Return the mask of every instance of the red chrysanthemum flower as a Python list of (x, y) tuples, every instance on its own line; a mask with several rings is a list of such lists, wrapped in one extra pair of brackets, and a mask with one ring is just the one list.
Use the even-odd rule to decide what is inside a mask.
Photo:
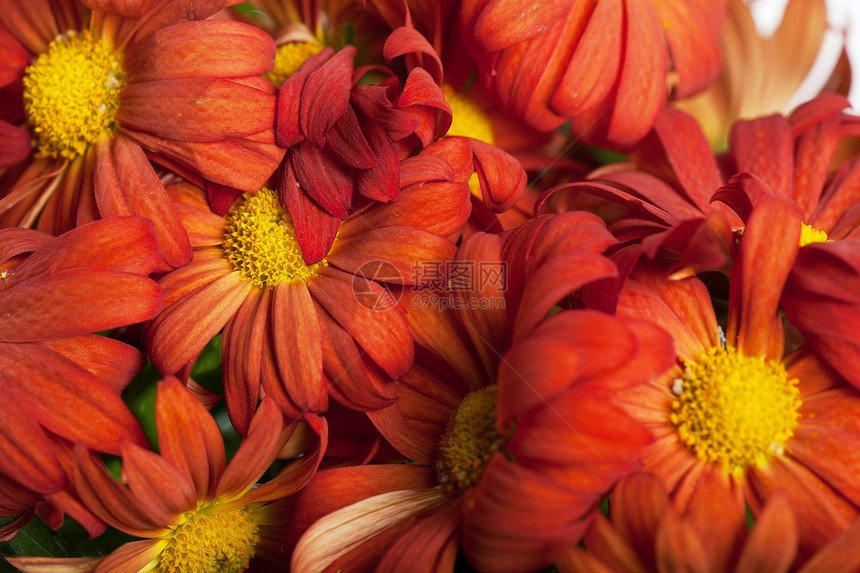
[(647, 134), (668, 97), (684, 97), (701, 90), (717, 77), (720, 67), (720, 56), (717, 38), (725, 10), (725, 1), (709, 2), (705, 0), (657, 2), (650, 0), (620, 1), (571, 0), (538, 4), (517, 0), (469, 0), (461, 4), (460, 21), (467, 47), (479, 65), (479, 79), (507, 109), (540, 130), (549, 131), (570, 120), (574, 131), (590, 141), (622, 146), (632, 145)]
[(200, 21), (230, 2), (200, 4), (185, 0), (176, 1), (86, 2), (90, 9), (77, 0), (40, 0), (28, 2), (0, 1), (0, 51), (13, 53), (11, 69), (0, 82), (15, 98), (0, 118), (3, 143), (0, 165), (7, 168), (0, 177), (0, 220), (6, 225), (32, 225), (38, 220), (38, 229), (56, 234), (100, 217), (133, 214), (153, 219), (167, 265), (175, 267), (186, 263), (192, 255), (188, 240), (149, 159), (185, 174), (248, 191), (258, 189), (276, 168), (284, 152), (274, 144), (275, 89), (258, 75), (272, 68), (274, 45), (266, 34), (251, 26), (231, 21)]
[[(95, 222), (55, 237), (30, 229), (0, 229), (0, 368), (0, 515), (15, 515), (45, 499), (74, 516), (93, 533), (103, 526), (83, 509), (67, 491), (69, 442), (81, 441), (87, 447), (116, 455), (123, 440), (145, 445), (144, 433), (118, 395), (145, 363), (139, 351), (120, 342), (90, 333), (141, 322), (155, 316), (162, 308), (162, 292), (155, 282), (146, 277), (160, 261), (160, 252), (150, 220), (124, 217)], [(63, 515), (45, 508), (49, 523), (58, 526)]]
[(160, 455), (128, 441), (122, 442), (123, 480), (121, 484), (109, 474), (100, 460), (78, 445), (75, 450), (75, 486), (86, 507), (111, 526), (143, 540), (126, 543), (106, 557), (67, 559), (29, 557), (8, 560), (25, 572), (74, 567), (76, 571), (129, 572), (156, 570), (166, 573), (205, 572), (237, 573), (248, 570), (281, 571), (284, 514), (288, 497), (303, 486), (315, 472), (326, 445), (326, 422), (312, 416), (307, 419), (320, 439), (311, 449), (264, 484), (254, 487), (292, 435), (296, 425), (287, 426), (281, 412), (270, 400), (264, 400), (253, 420), (247, 438), (243, 440), (230, 462), (226, 463), (225, 448), (218, 425), (201, 403), (173, 377), (159, 383), (156, 401), (156, 418)]
[(394, 203), (377, 204), (355, 213), (340, 223), (334, 245), (317, 264), (307, 265), (303, 259), (291, 217), (280, 205), (276, 192), (266, 189), (239, 198), (224, 218), (211, 213), (201, 190), (183, 182), (169, 189), (195, 249), (192, 263), (165, 276), (160, 283), (165, 290), (165, 311), (146, 328), (151, 359), (163, 374), (175, 373), (190, 365), (206, 343), (224, 327), (222, 350), (225, 394), (230, 418), (240, 433), (245, 434), (262, 389), (291, 416), (326, 411), (329, 391), (354, 409), (380, 408), (395, 400), (391, 379), (403, 375), (413, 363), (412, 339), (401, 307), (391, 297), (386, 284), (417, 284), (415, 266), (425, 261), (448, 261), (457, 249), (446, 237), (458, 229), (468, 217), (467, 185), (449, 181), (454, 175), (437, 157), (407, 159), (401, 167), (399, 198)]
[[(366, 71), (380, 72), (381, 68), (352, 69), (357, 49), (348, 46), (335, 54), (329, 47), (307, 59), (280, 87), (277, 120), (277, 142), (288, 149), (280, 171), (281, 184), (279, 191), (282, 203), (295, 222), (296, 235), (307, 265), (318, 263), (331, 248), (340, 224), (349, 214), (357, 200), (387, 202), (397, 199), (400, 184), (400, 158), (426, 145), (445, 132), (450, 122), (450, 111), (438, 86), (427, 71), (420, 67), (413, 69), (401, 91), (399, 79), (391, 73), (380, 85), (361, 85), (359, 81)], [(415, 135), (417, 144), (405, 144), (404, 139)]]
[(801, 220), (799, 210), (786, 198), (770, 195), (762, 199), (747, 222), (731, 272), (727, 329), (722, 342), (711, 299), (703, 283), (694, 277), (672, 282), (665, 277), (663, 269), (641, 266), (634, 271), (620, 295), (618, 314), (652, 319), (674, 337), (680, 364), (638, 391), (624, 396), (625, 409), (653, 430), (656, 440), (643, 457), (645, 469), (658, 475), (682, 508), (705, 474), (713, 474), (731, 491), (738, 504), (745, 502), (757, 515), (774, 492), (783, 489), (798, 517), (801, 547), (807, 552), (817, 550), (852, 522), (860, 507), (860, 490), (854, 477), (858, 469), (855, 453), (860, 435), (860, 395), (806, 344), (789, 353), (779, 310), (780, 295), (799, 247)]
[[(393, 571), (414, 567), (450, 570), (461, 545), (468, 560), (481, 571), (529, 571), (551, 563), (551, 548), (578, 540), (597, 501), (618, 477), (636, 468), (635, 456), (651, 436), (612, 404), (610, 393), (633, 387), (672, 363), (673, 357), (669, 336), (643, 321), (623, 320), (592, 311), (566, 311), (535, 327), (561, 294), (613, 271), (611, 263), (598, 254), (609, 238), (603, 226), (592, 215), (572, 214), (535, 220), (503, 246), (498, 236), (475, 234), (467, 238), (454, 263), (477, 274), (465, 298), (425, 289), (403, 292), (420, 354), (412, 370), (397, 381), (398, 403), (368, 415), (391, 444), (416, 464), (375, 465), (321, 471), (295, 501), (291, 530), (299, 534), (312, 523), (297, 544), (292, 563), (294, 571), (364, 570)], [(482, 272), (468, 263), (488, 265), (528, 260), (527, 283), (477, 284)], [(553, 287), (541, 280), (559, 272)], [(519, 301), (513, 306), (495, 304), (500, 300)], [(502, 358), (513, 334), (515, 343)], [(465, 278), (457, 272), (448, 281)]]
[(797, 561), (798, 539), (796, 520), (786, 496), (778, 494), (769, 499), (750, 532), (747, 527), (745, 516), (732, 497), (712, 475), (703, 476), (684, 510), (680, 511), (671, 501), (659, 479), (649, 474), (639, 473), (623, 479), (613, 490), (610, 500), (609, 519), (598, 513), (584, 538), (584, 549), (569, 546), (558, 556), (557, 567), (561, 573), (585, 572), (596, 573), (637, 573), (645, 571), (709, 571), (713, 573), (751, 573), (755, 571), (813, 573), (820, 571), (850, 573), (860, 567), (860, 555), (852, 549), (860, 539), (860, 519), (809, 559), (802, 555)]

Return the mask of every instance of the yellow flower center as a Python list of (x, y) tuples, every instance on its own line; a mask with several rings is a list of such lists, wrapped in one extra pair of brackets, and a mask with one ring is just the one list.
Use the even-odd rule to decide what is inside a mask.
[(314, 42), (292, 42), (277, 46), (273, 69), (262, 76), (268, 80), (277, 87), (280, 87), (283, 82), (299, 69), (305, 60), (321, 51), (323, 46)]
[(240, 273), (242, 278), (261, 288), (273, 287), (282, 282), (303, 281), (315, 275), (318, 269), (329, 264), (324, 260), (310, 266), (305, 264), (290, 216), (281, 206), (276, 193), (268, 188), (264, 188), (255, 194), (244, 194), (244, 202), (235, 206), (227, 213), (223, 249), (228, 259)]
[(826, 232), (818, 230), (811, 226), (804, 223), (802, 225), (800, 240), (800, 247), (802, 247), (812, 243), (823, 242), (830, 242), (830, 241)]
[(119, 56), (104, 43), (93, 39), (88, 31), (77, 33), (71, 30), (67, 35), (58, 37), (49, 47), (25, 72), (23, 100), (28, 119), (42, 154), (72, 159), (84, 153), (90, 144), (95, 143), (103, 132), (113, 130), (115, 126), (115, 114), (118, 107), (118, 93), (123, 86), (124, 73), (121, 68)]
[(470, 393), (464, 398), (449, 420), (445, 432), (440, 441), (437, 468), (440, 483), (447, 492), (462, 492), (478, 483), (486, 466), (495, 452), (500, 451), (509, 457), (504, 447), (513, 431), (513, 426), (506, 437), (500, 436), (496, 428), (496, 415), (497, 387), (493, 385)]
[(468, 137), (486, 142), (494, 145), (493, 133), (491, 124), (483, 110), (467, 97), (446, 84), (441, 87), (447, 102), (452, 110), (452, 123), (446, 135)]
[(181, 523), (170, 534), (166, 547), (160, 555), (159, 572), (164, 573), (184, 573), (193, 571), (200, 573), (238, 573), (246, 570), (255, 554), (257, 544), (260, 540), (259, 527), (253, 520), (250, 509), (245, 507), (230, 511), (221, 511), (203, 507), (194, 512), (189, 512)]
[(785, 442), (792, 436), (797, 423), (801, 400), (796, 378), (789, 380), (781, 363), (742, 355), (733, 348), (712, 347), (695, 361), (686, 363), (683, 378), (676, 379), (672, 389), (677, 397), (673, 400), (670, 421), (677, 429), (680, 440), (702, 461), (719, 464), (728, 472), (743, 472), (748, 465), (762, 466), (772, 454), (782, 455)]

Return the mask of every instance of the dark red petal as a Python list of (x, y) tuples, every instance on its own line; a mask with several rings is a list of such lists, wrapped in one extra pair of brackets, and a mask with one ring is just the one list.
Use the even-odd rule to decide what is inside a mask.
[(519, 161), (511, 155), (497, 147), (471, 138), (469, 142), (474, 155), (475, 170), (479, 177), (483, 202), (488, 209), (494, 212), (503, 212), (512, 207), (521, 196), (526, 187), (527, 177)]
[(278, 145), (285, 148), (291, 147), (306, 137), (300, 124), (300, 111), (304, 86), (311, 74), (315, 71), (333, 56), (334, 52), (332, 48), (326, 47), (321, 51), (305, 60), (297, 71), (284, 81), (279, 91), (278, 97), (276, 121), (276, 133)]
[(297, 183), (289, 160), (283, 162), (279, 184), (279, 201), (288, 210), (295, 229), (297, 242), (299, 243), (305, 263), (309, 265), (317, 263), (325, 258), (331, 248), (338, 233), (341, 219), (331, 214), (310, 197)]
[(327, 136), (327, 149), (336, 155), (340, 161), (350, 167), (358, 169), (369, 169), (378, 166), (376, 158), (372, 149), (366, 138), (355, 112), (351, 106), (347, 106), (345, 112), (333, 125)]
[(28, 131), (22, 128), (14, 126), (4, 121), (0, 120), (0, 169), (12, 166), (26, 158), (31, 152), (30, 135)]
[(353, 188), (353, 178), (349, 168), (333, 157), (304, 140), (292, 148), (289, 153), (287, 159), (290, 163), (296, 180), (302, 191), (306, 193), (332, 216), (342, 219), (347, 217), (352, 202)]
[(321, 149), (325, 146), (327, 133), (347, 109), (352, 81), (353, 61), (357, 52), (354, 46), (348, 45), (326, 61), (308, 77), (304, 84), (301, 94), (301, 103), (299, 111), (299, 119), (302, 131), (312, 145)]

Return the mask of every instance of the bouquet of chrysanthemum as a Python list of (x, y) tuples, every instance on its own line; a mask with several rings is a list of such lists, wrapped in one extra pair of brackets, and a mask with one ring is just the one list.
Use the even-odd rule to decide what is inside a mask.
[(250, 0), (0, 0), (0, 538), (1, 570), (39, 572), (450, 571), (534, 572), (860, 571), (860, 155), (860, 120), (849, 111), (850, 68), (843, 54), (814, 98), (793, 95), (818, 56), (828, 23), (824, 0), (791, 0), (775, 34), (761, 37), (743, 0)]

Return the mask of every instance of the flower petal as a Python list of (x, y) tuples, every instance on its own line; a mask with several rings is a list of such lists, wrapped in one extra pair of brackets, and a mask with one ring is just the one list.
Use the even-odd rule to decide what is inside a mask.
[(254, 76), (267, 72), (272, 68), (275, 48), (272, 38), (260, 28), (228, 19), (185, 22), (159, 30), (137, 42), (124, 61), (129, 83), (186, 78), (232, 78), (244, 76)]
[(272, 345), (281, 382), (292, 403), (302, 411), (316, 413), (325, 411), (327, 404), (325, 385), (323, 378), (322, 334), (316, 308), (308, 286), (301, 282), (289, 283), (284, 282), (278, 285), (274, 290), (270, 312)]
[(4, 318), (0, 326), (0, 342), (27, 342), (72, 336), (120, 327), (145, 321), (157, 315), (162, 305), (162, 290), (150, 279), (134, 274), (104, 269), (74, 268), (51, 273), (47, 272), (27, 280), (0, 294), (0, 305)]
[(188, 477), (196, 497), (195, 502), (200, 502), (214, 492), (216, 482), (223, 472), (226, 464), (224, 445), (218, 425), (203, 405), (187, 391), (176, 378), (168, 377), (158, 385), (155, 411), (159, 448), (164, 459), (172, 463), (183, 475)]

